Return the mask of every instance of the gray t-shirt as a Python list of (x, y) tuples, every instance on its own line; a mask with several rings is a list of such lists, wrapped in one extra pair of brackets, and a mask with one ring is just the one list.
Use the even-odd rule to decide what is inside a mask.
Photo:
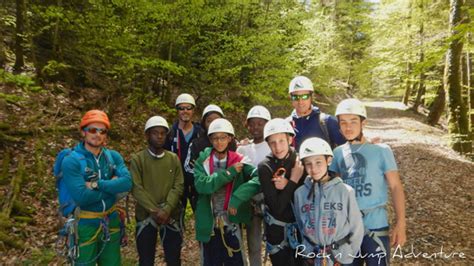
[[(224, 208), (226, 192), (226, 185), (224, 185), (217, 191), (212, 195), (213, 212), (215, 217), (220, 216), (226, 217), (227, 212)], [(213, 163), (214, 171), (217, 171), (221, 169), (226, 169), (227, 161), (227, 157), (221, 160), (219, 160), (214, 154), (213, 157)]]

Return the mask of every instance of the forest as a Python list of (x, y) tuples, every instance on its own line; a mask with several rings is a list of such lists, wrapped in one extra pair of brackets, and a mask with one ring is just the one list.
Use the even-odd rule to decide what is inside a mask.
[[(281, 0), (242, 1), (206, 0), (189, 1), (177, 0), (70, 0), (0, 0), (0, 207), (0, 264), (43, 264), (64, 262), (55, 253), (55, 241), (57, 230), (57, 196), (51, 169), (57, 152), (76, 143), (80, 138), (78, 123), (83, 114), (90, 109), (103, 109), (113, 121), (109, 145), (120, 152), (128, 163), (131, 154), (144, 148), (143, 127), (150, 115), (163, 115), (170, 124), (176, 119), (175, 100), (180, 93), (191, 93), (196, 99), (196, 122), (209, 102), (220, 106), (234, 125), (239, 139), (247, 137), (244, 122), (248, 109), (257, 104), (266, 106), (274, 117), (287, 117), (292, 110), (288, 96), (288, 84), (295, 75), (305, 75), (313, 81), (315, 92), (314, 104), (333, 115), (335, 107), (342, 99), (355, 97), (367, 102), (374, 119), (392, 119), (395, 115), (402, 120), (389, 120), (406, 134), (397, 131), (392, 138), (386, 137), (380, 120), (375, 120), (373, 132), (394, 148), (397, 161), (402, 167), (402, 179), (407, 190), (412, 177), (439, 178), (430, 185), (442, 186), (443, 174), (453, 173), (452, 180), (464, 184), (457, 190), (448, 191), (456, 198), (448, 204), (472, 205), (472, 186), (469, 182), (473, 170), (474, 122), (473, 56), (474, 48), (474, 0)], [(429, 221), (428, 210), (416, 208), (417, 200), (409, 198), (407, 212), (415, 217), (413, 229), (408, 225), (409, 239), (425, 239), (422, 223), (436, 236), (418, 244), (438, 246), (442, 242), (453, 248), (469, 251), (465, 241), (455, 242), (466, 233), (444, 228), (443, 222)], [(458, 227), (471, 231), (473, 214), (464, 209), (459, 224), (446, 224), (447, 228)], [(396, 111), (378, 111), (369, 102), (398, 102), (404, 107)], [(433, 195), (443, 195), (438, 186), (425, 194), (415, 186), (413, 194), (428, 202)], [(126, 264), (136, 264), (136, 254), (132, 239), (124, 254)], [(426, 146), (415, 151), (406, 150), (412, 141), (426, 141)], [(133, 240), (134, 225), (132, 214), (127, 228)], [(132, 213), (133, 199), (125, 203)], [(424, 162), (433, 166), (426, 174)], [(184, 261), (192, 265), (192, 253)], [(436, 231), (446, 232), (437, 238)], [(414, 262), (427, 262), (418, 257)], [(190, 250), (196, 242), (190, 242)]]

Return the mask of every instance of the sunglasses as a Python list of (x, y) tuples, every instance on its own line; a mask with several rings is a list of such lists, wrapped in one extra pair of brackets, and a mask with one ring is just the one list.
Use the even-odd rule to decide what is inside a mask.
[(88, 127), (86, 127), (82, 130), (88, 132), (92, 134), (96, 134), (97, 132), (101, 135), (103, 135), (107, 134), (108, 130), (105, 128)]
[(306, 100), (310, 98), (311, 94), (307, 94), (295, 95), (292, 94), (291, 96), (291, 100), (294, 101), (302, 100)]
[(185, 107), (179, 106), (175, 108), (179, 111), (187, 110), (189, 111), (194, 109), (194, 107), (192, 106)]

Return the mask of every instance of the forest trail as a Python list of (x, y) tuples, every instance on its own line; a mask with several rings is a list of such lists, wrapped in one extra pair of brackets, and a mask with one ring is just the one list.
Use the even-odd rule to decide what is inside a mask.
[[(446, 131), (423, 124), (423, 116), (405, 110), (404, 106), (397, 102), (383, 102), (367, 101), (368, 121), (365, 133), (368, 137), (382, 136), (382, 142), (389, 144), (394, 151), (406, 195), (407, 215), (407, 243), (403, 250), (404, 258), (400, 258), (401, 254), (399, 249), (392, 261), (395, 265), (410, 264), (445, 264), (468, 265), (474, 258), (472, 253), (474, 249), (472, 242), (474, 225), (473, 198), (473, 183), (474, 163), (470, 162), (450, 149), (447, 144)], [(21, 262), (33, 264), (63, 264), (63, 260), (54, 257), (54, 245), (57, 232), (55, 226), (57, 218), (54, 189), (41, 186), (33, 184), (36, 193), (23, 192), (22, 197), (27, 206), (33, 206), (36, 210), (34, 215), (35, 225), (14, 227), (14, 233), (24, 230), (22, 234), (26, 244), (25, 249), (0, 252), (0, 264), (17, 264)], [(199, 258), (198, 244), (194, 239), (194, 228), (193, 219), (189, 218), (186, 222), (187, 227), (182, 255), (183, 265), (197, 265)], [(123, 251), (124, 265), (135, 265), (137, 257), (133, 234), (133, 225), (129, 225), (129, 244)], [(33, 165), (35, 156), (29, 153), (35, 153), (34, 139), (27, 139), (25, 148), (16, 151), (32, 158), (26, 162)], [(141, 145), (139, 140), (127, 139), (134, 145), (122, 145), (119, 150), (124, 154), (129, 154)], [(48, 135), (41, 138), (52, 140), (50, 149), (57, 150), (62, 144)], [(122, 126), (124, 112), (117, 116), (116, 124)], [(156, 261), (158, 265), (163, 262), (161, 247)], [(452, 252), (463, 252), (467, 258), (463, 259)], [(133, 200), (130, 200), (130, 216), (133, 217)], [(432, 257), (432, 259), (423, 259), (420, 252)], [(75, 136), (62, 136), (71, 141), (75, 141)], [(50, 170), (47, 170), (47, 175), (41, 178), (51, 179)], [(392, 222), (393, 220), (393, 209), (389, 207)], [(54, 157), (48, 158), (48, 168)], [(448, 258), (440, 258), (442, 251)]]
[[(406, 110), (406, 106), (399, 102), (365, 101), (369, 118), (365, 133), (369, 137), (379, 137), (393, 149), (399, 169), (406, 196), (407, 238), (407, 242), (403, 249), (392, 249), (392, 265), (421, 264), (444, 264), (469, 265), (474, 258), (472, 253), (474, 249), (472, 241), (474, 224), (473, 195), (474, 188), (473, 183), (474, 163), (462, 157), (448, 147), (447, 133), (442, 130), (423, 123), (424, 116)], [(394, 222), (394, 212), (390, 202), (389, 206), (390, 218)], [(461, 258), (453, 252), (463, 252), (466, 258)], [(432, 259), (423, 258), (424, 253)], [(268, 259), (266, 265), (272, 265)]]
[[(424, 117), (409, 111), (405, 111), (406, 106), (398, 102), (366, 102), (369, 120), (366, 129), (366, 135), (370, 137), (381, 136), (383, 142), (389, 144), (394, 151), (406, 197), (407, 243), (403, 249), (403, 255), (408, 255), (413, 250), (415, 255), (410, 258), (395, 257), (393, 262), (402, 264), (411, 263), (462, 264), (469, 265), (474, 258), (472, 253), (474, 249), (472, 241), (474, 229), (473, 194), (474, 189), (473, 182), (474, 164), (459, 155), (448, 147), (447, 133), (442, 130), (423, 123)], [(448, 256), (453, 252), (463, 252), (467, 258), (461, 259), (455, 255)], [(422, 259), (423, 254), (414, 259), (420, 252), (428, 253), (433, 259)], [(441, 259), (439, 253), (441, 249), (450, 259)], [(391, 218), (393, 222), (393, 210), (390, 206)], [(437, 259), (433, 254), (438, 252)]]

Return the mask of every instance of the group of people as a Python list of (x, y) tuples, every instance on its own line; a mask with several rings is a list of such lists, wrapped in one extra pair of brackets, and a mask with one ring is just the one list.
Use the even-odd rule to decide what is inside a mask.
[[(117, 265), (121, 264), (120, 249), (120, 217), (116, 203), (124, 192), (130, 191), (136, 200), (136, 244), (140, 265), (154, 265), (157, 240), (159, 234), (167, 265), (181, 265), (181, 249), (183, 242), (183, 221), (188, 201), (194, 214), (195, 238), (200, 242), (201, 265), (262, 265), (262, 242), (273, 265), (336, 265), (349, 264), (388, 265), (390, 246), (405, 244), (405, 203), (404, 194), (393, 153), (387, 144), (370, 142), (362, 133), (367, 123), (367, 113), (362, 103), (354, 98), (340, 101), (334, 116), (323, 113), (312, 102), (314, 87), (307, 77), (297, 76), (289, 84), (289, 95), (294, 110), (288, 118), (272, 118), (268, 109), (258, 104), (249, 110), (245, 124), (252, 139), (237, 141), (233, 125), (227, 120), (221, 108), (212, 104), (205, 107), (199, 124), (192, 121), (196, 104), (194, 98), (188, 94), (182, 94), (177, 97), (175, 106), (179, 119), (170, 127), (163, 116), (150, 117), (143, 128), (148, 146), (131, 156), (130, 173), (119, 153), (104, 148), (111, 123), (104, 112), (97, 110), (88, 111), (81, 120), (80, 127), (83, 140), (74, 148), (87, 163), (86, 169), (82, 169), (78, 157), (68, 156), (62, 164), (65, 182), (79, 210), (75, 212), (79, 218), (78, 233), (79, 256), (73, 261), (77, 264), (97, 264)], [(390, 190), (397, 221), (390, 231), (387, 212), (388, 190)], [(113, 160), (106, 155), (111, 152)], [(246, 235), (247, 245), (243, 242)]]

